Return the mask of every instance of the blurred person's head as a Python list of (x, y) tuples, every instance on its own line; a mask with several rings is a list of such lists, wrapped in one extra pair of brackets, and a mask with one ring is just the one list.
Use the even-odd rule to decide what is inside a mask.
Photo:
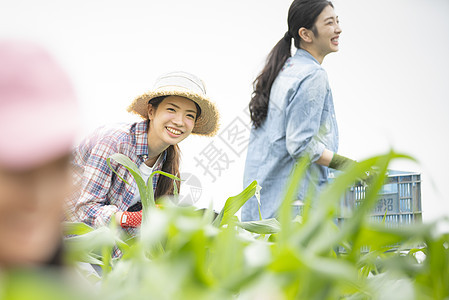
[(9, 267), (44, 264), (51, 261), (61, 244), (61, 222), (63, 215), (63, 202), (71, 187), (71, 180), (69, 164), (71, 150), (77, 127), (77, 108), (74, 92), (66, 75), (48, 53), (34, 44), (8, 41), (0, 41), (0, 267)]

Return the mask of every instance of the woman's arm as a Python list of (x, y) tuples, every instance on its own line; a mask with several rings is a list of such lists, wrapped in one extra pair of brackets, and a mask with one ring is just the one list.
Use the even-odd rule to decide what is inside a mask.
[(322, 154), (320, 158), (315, 162), (320, 165), (329, 167), (338, 170), (343, 170), (347, 168), (356, 163), (356, 161), (340, 155), (331, 151), (327, 149), (325, 149)]
[(317, 164), (328, 167), (330, 164), (335, 153), (327, 149), (324, 149), (323, 153), (322, 154), (318, 160), (316, 162)]
[(300, 83), (298, 89), (290, 100), (286, 108), (286, 147), (291, 157), (295, 160), (305, 155), (309, 156), (311, 162), (315, 162), (320, 159), (326, 146), (316, 138), (319, 133), (322, 114), (327, 92), (327, 77), (324, 70), (317, 69)]
[[(105, 139), (94, 142), (96, 143), (92, 148), (85, 144), (80, 145), (75, 152), (75, 164), (81, 167), (82, 172), (78, 174), (80, 183), (78, 187), (79, 189), (79, 195), (70, 208), (74, 221), (83, 222), (91, 226), (96, 227), (107, 225), (115, 213), (119, 211), (117, 206), (108, 197), (113, 181), (113, 173), (107, 164), (107, 158), (112, 154), (117, 152), (117, 142), (110, 139)], [(117, 168), (118, 164), (111, 160), (112, 167)]]

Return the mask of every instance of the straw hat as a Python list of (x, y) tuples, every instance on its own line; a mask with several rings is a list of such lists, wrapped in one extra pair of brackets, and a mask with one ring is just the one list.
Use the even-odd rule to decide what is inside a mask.
[(201, 113), (195, 122), (195, 125), (192, 131), (193, 134), (208, 136), (213, 136), (217, 133), (219, 126), (219, 114), (215, 105), (206, 95), (205, 87), (203, 81), (194, 75), (186, 72), (170, 72), (159, 77), (156, 81), (152, 90), (134, 99), (134, 100), (128, 108), (128, 112), (132, 112), (137, 114), (146, 120), (148, 117), (148, 103), (151, 99), (163, 96), (171, 96), (171, 95), (184, 97), (193, 101), (200, 107)]

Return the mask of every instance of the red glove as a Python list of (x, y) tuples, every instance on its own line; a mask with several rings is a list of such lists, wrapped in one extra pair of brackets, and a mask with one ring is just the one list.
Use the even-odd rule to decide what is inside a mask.
[(138, 227), (141, 225), (142, 219), (142, 211), (132, 212), (124, 211), (121, 217), (120, 224), (122, 228), (134, 227)]

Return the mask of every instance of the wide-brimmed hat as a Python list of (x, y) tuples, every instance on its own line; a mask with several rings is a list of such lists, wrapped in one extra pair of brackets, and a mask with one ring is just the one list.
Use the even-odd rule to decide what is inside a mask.
[(192, 131), (193, 134), (208, 136), (213, 136), (217, 133), (219, 126), (219, 112), (214, 103), (208, 98), (203, 81), (194, 75), (186, 72), (170, 72), (159, 77), (156, 81), (152, 90), (140, 96), (136, 97), (128, 108), (128, 111), (135, 113), (146, 119), (148, 118), (148, 103), (151, 99), (163, 96), (180, 96), (191, 100), (197, 104), (201, 110), (200, 116), (196, 119), (194, 127)]
[(0, 41), (0, 160), (0, 165), (5, 168), (17, 170), (36, 167), (71, 152), (74, 140), (78, 131), (79, 121), (78, 107), (74, 91), (70, 81), (66, 74), (55, 60), (42, 48), (32, 43), (17, 41)]

